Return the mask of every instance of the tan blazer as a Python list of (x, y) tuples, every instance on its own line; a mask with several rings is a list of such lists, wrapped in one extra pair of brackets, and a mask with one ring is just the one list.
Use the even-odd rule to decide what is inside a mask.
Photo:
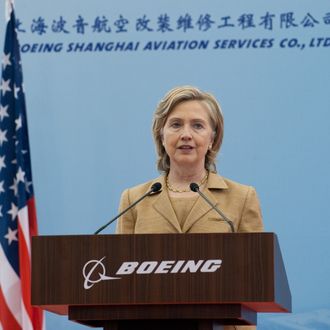
[[(126, 208), (148, 191), (153, 183), (160, 182), (163, 188), (160, 193), (147, 197), (139, 204), (121, 217), (117, 225), (117, 233), (121, 233), (125, 234), (130, 233), (196, 233), (219, 232), (230, 232), (230, 226), (225, 222), (220, 220), (220, 217), (200, 196), (194, 205), (181, 228), (171, 204), (166, 188), (165, 177), (161, 176), (156, 179), (126, 190), (122, 194), (120, 204), (120, 212)], [(262, 218), (257, 195), (253, 187), (243, 185), (224, 178), (214, 173), (210, 173), (206, 189), (203, 192), (215, 205), (223, 211), (228, 218), (232, 220), (236, 231), (241, 232), (258, 232), (263, 231), (263, 227)], [(225, 326), (224, 330), (254, 330), (255, 326)]]
[[(139, 204), (120, 218), (117, 227), (117, 233), (196, 233), (219, 232), (230, 232), (230, 228), (226, 222), (220, 220), (220, 216), (201, 198), (199, 197), (181, 228), (171, 204), (166, 188), (165, 177), (161, 176), (156, 179), (126, 190), (122, 193), (120, 204), (120, 212), (127, 207), (149, 190), (152, 184), (156, 182), (160, 182), (163, 188), (160, 193), (147, 197)], [(223, 211), (228, 218), (232, 220), (236, 231), (241, 232), (258, 232), (263, 231), (263, 226), (261, 212), (257, 195), (253, 187), (243, 185), (224, 178), (214, 173), (210, 173), (206, 189), (203, 192), (215, 205)]]

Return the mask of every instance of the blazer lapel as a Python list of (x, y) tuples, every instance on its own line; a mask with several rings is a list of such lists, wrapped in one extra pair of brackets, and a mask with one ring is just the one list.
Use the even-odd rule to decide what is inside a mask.
[[(211, 207), (200, 195), (197, 200), (186, 219), (181, 232), (186, 232), (200, 219), (204, 216), (211, 210)], [(206, 189), (205, 188), (203, 192), (206, 197), (210, 200), (213, 205), (217, 205), (218, 203), (214, 196), (212, 192), (213, 189), (217, 190), (220, 189), (228, 189), (228, 187), (224, 180), (218, 175), (210, 172)]]
[(181, 228), (174, 211), (166, 189), (166, 185), (164, 176), (162, 176), (158, 178), (152, 183), (156, 182), (160, 182), (161, 183), (163, 188), (162, 190), (157, 197), (153, 204), (154, 209), (160, 214), (180, 233), (182, 232)]

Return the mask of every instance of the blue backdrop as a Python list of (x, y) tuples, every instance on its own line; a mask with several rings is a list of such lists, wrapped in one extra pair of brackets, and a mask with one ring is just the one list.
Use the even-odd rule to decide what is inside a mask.
[[(265, 314), (258, 318), (259, 329), (330, 329), (329, 203), (330, 79), (329, 61), (330, 39), (330, 7), (328, 1), (242, 1), (157, 1), (145, 0), (135, 1), (69, 1), (22, 0), (16, 2), (17, 25), (21, 47), (39, 228), (41, 234), (89, 234), (116, 214), (121, 190), (157, 176), (154, 147), (151, 135), (151, 119), (156, 105), (165, 92), (176, 85), (191, 84), (213, 93), (221, 103), (225, 119), (225, 138), (218, 160), (218, 169), (221, 174), (234, 180), (255, 186), (261, 201), (266, 231), (277, 232), (279, 238), (293, 299), (293, 313), (286, 315)], [(60, 316), (47, 314), (48, 329), (84, 329)], [(5, 26), (2, 16), (0, 31), (2, 46)], [(113, 226), (107, 232), (115, 231)]]

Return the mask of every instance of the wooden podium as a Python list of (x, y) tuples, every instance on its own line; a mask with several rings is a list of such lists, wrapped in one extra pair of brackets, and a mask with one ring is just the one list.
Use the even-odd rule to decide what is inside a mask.
[(37, 236), (32, 238), (32, 304), (57, 314), (68, 315), (69, 319), (89, 326), (107, 329), (219, 329), (223, 325), (248, 325), (257, 323), (257, 312), (291, 312), (291, 296), (281, 254), (276, 235), (272, 233), (212, 233), (210, 234), (160, 234), (56, 236)]

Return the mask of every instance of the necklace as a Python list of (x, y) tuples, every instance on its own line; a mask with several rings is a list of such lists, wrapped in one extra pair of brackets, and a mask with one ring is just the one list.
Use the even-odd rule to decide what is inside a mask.
[[(166, 185), (168, 190), (174, 192), (180, 193), (189, 192), (191, 191), (189, 186), (189, 189), (179, 189), (175, 188), (169, 183), (168, 176), (166, 176)], [(201, 186), (207, 181), (208, 177), (208, 170), (206, 174), (198, 184), (199, 188)]]

